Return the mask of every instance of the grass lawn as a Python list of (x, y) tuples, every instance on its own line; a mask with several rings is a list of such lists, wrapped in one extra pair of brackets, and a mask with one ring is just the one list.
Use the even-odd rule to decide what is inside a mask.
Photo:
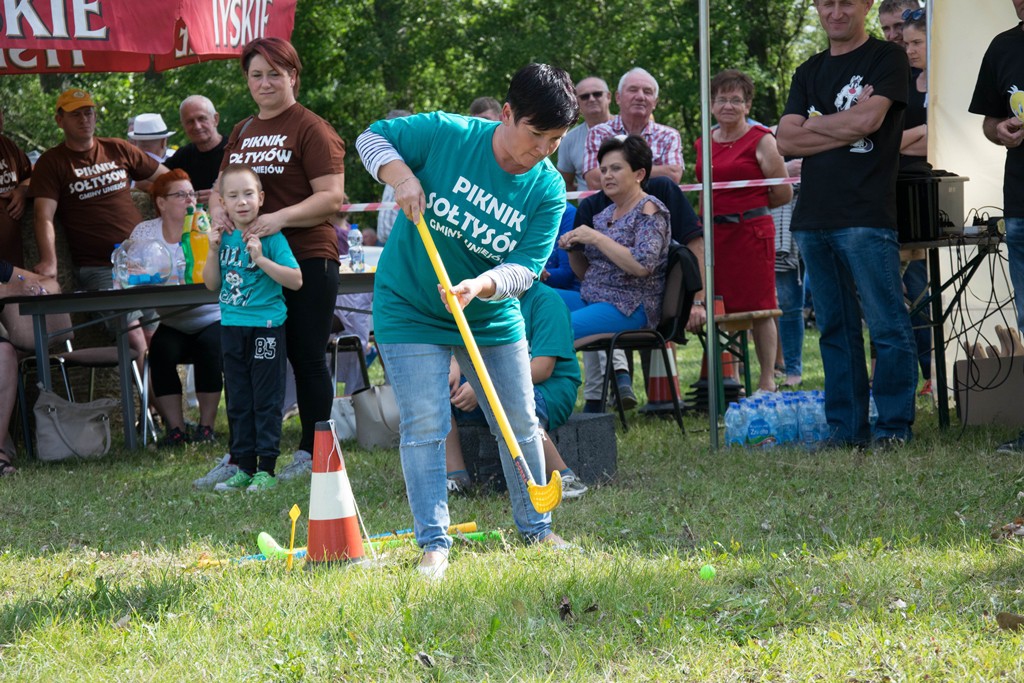
[[(1024, 485), (1022, 460), (993, 454), (1006, 430), (938, 430), (930, 401), (920, 398), (915, 440), (905, 450), (877, 455), (841, 451), (818, 457), (795, 449), (709, 451), (706, 418), (688, 417), (685, 440), (673, 423), (634, 418), (635, 429), (619, 434), (619, 477), (556, 509), (555, 529), (580, 547), (572, 552), (525, 547), (513, 532), (506, 498), (479, 494), (451, 501), (453, 521), (477, 521), (481, 529), (506, 529), (505, 543), (457, 544), (446, 580), (430, 585), (412, 575), (418, 553), (413, 546), (390, 550), (372, 567), (286, 572), (282, 561), (197, 569), (201, 556), (229, 559), (256, 552), (256, 534), (264, 530), (287, 542), (290, 506), (308, 507), (308, 481), (283, 482), (262, 495), (223, 495), (192, 490), (191, 481), (209, 468), (225, 446), (131, 453), (119, 450), (102, 461), (53, 465), (20, 462), (20, 475), (0, 480), (0, 681), (412, 680), (963, 681), (1024, 679), (1021, 634), (997, 628), (996, 612), (1024, 612), (1024, 556), (1019, 542), (991, 540), (989, 531), (1021, 514)], [(371, 534), (411, 526), (397, 451), (366, 452), (349, 443), (344, 450), (353, 488)], [(807, 336), (805, 387), (821, 387), (816, 335)], [(680, 350), (683, 382), (692, 382), (699, 344)], [(297, 442), (297, 426), (291, 420), (284, 431), (286, 450)], [(697, 576), (704, 563), (718, 570), (709, 582)], [(301, 517), (297, 541), (305, 545), (305, 516)]]

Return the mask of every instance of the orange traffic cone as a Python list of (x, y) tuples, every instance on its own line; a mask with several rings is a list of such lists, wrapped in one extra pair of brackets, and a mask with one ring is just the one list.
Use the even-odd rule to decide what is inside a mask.
[(343, 457), (334, 435), (332, 422), (325, 421), (316, 423), (308, 515), (308, 534), (307, 567), (311, 563), (327, 563), (339, 561), (361, 561), (364, 557), (363, 541), (360, 532), (355, 501), (346, 471)]
[[(738, 359), (728, 351), (723, 350), (720, 354), (720, 358), (723, 371), (723, 380), (727, 385), (733, 383), (739, 384), (739, 371), (740, 363)], [(705, 353), (702, 358), (700, 379), (707, 381), (707, 354)]]
[(662, 354), (658, 351), (651, 351), (648, 374), (647, 395), (648, 401), (639, 411), (644, 414), (672, 413), (673, 409), (671, 381), (675, 383), (677, 394), (682, 402), (682, 394), (680, 390), (675, 358), (675, 345), (669, 341), (666, 345), (670, 358), (670, 368), (666, 369)]

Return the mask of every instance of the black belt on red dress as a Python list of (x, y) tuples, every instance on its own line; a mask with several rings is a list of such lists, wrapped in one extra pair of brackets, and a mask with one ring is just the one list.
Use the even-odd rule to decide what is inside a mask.
[(741, 213), (715, 215), (713, 218), (714, 223), (731, 223), (736, 224), (748, 220), (762, 216), (769, 215), (771, 211), (766, 207), (758, 207)]

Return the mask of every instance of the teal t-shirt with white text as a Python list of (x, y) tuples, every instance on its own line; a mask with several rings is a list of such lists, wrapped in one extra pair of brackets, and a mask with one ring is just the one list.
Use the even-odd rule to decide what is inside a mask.
[[(369, 129), (387, 139), (417, 176), (426, 194), (425, 219), (452, 284), (477, 276), (502, 262), (519, 264), (539, 275), (551, 252), (565, 205), (564, 181), (547, 158), (523, 174), (509, 174), (497, 164), (491, 142), (498, 122), (438, 112), (375, 122)], [(382, 343), (462, 344), (453, 316), (445, 310), (437, 291), (438, 282), (416, 227), (400, 212), (380, 259), (375, 276), (374, 335)], [(482, 346), (510, 343), (524, 338), (523, 323), (517, 298), (491, 302), (475, 300), (464, 309), (478, 344)]]
[[(241, 229), (223, 234), (218, 256), (221, 274), (220, 305), (222, 326), (269, 328), (283, 325), (287, 316), (282, 286), (252, 262), (244, 243)], [(284, 235), (277, 233), (261, 238), (263, 255), (274, 262), (287, 267), (297, 268), (298, 264)]]

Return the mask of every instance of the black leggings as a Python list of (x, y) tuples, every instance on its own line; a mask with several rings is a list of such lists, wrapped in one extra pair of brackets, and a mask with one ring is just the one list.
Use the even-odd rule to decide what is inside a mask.
[(298, 448), (312, 453), (316, 422), (329, 420), (335, 391), (326, 361), (326, 351), (332, 323), (339, 282), (338, 263), (332, 259), (314, 258), (299, 261), (304, 285), (297, 291), (283, 289), (289, 315), (285, 325), (287, 356), (293, 368), (302, 433)]
[(223, 385), (221, 358), (221, 341), (220, 322), (215, 322), (195, 333), (187, 333), (161, 323), (150, 341), (149, 356), (152, 383), (155, 396), (182, 395), (182, 388), (176, 365), (192, 363), (195, 369), (195, 384), (197, 393), (220, 393)]

